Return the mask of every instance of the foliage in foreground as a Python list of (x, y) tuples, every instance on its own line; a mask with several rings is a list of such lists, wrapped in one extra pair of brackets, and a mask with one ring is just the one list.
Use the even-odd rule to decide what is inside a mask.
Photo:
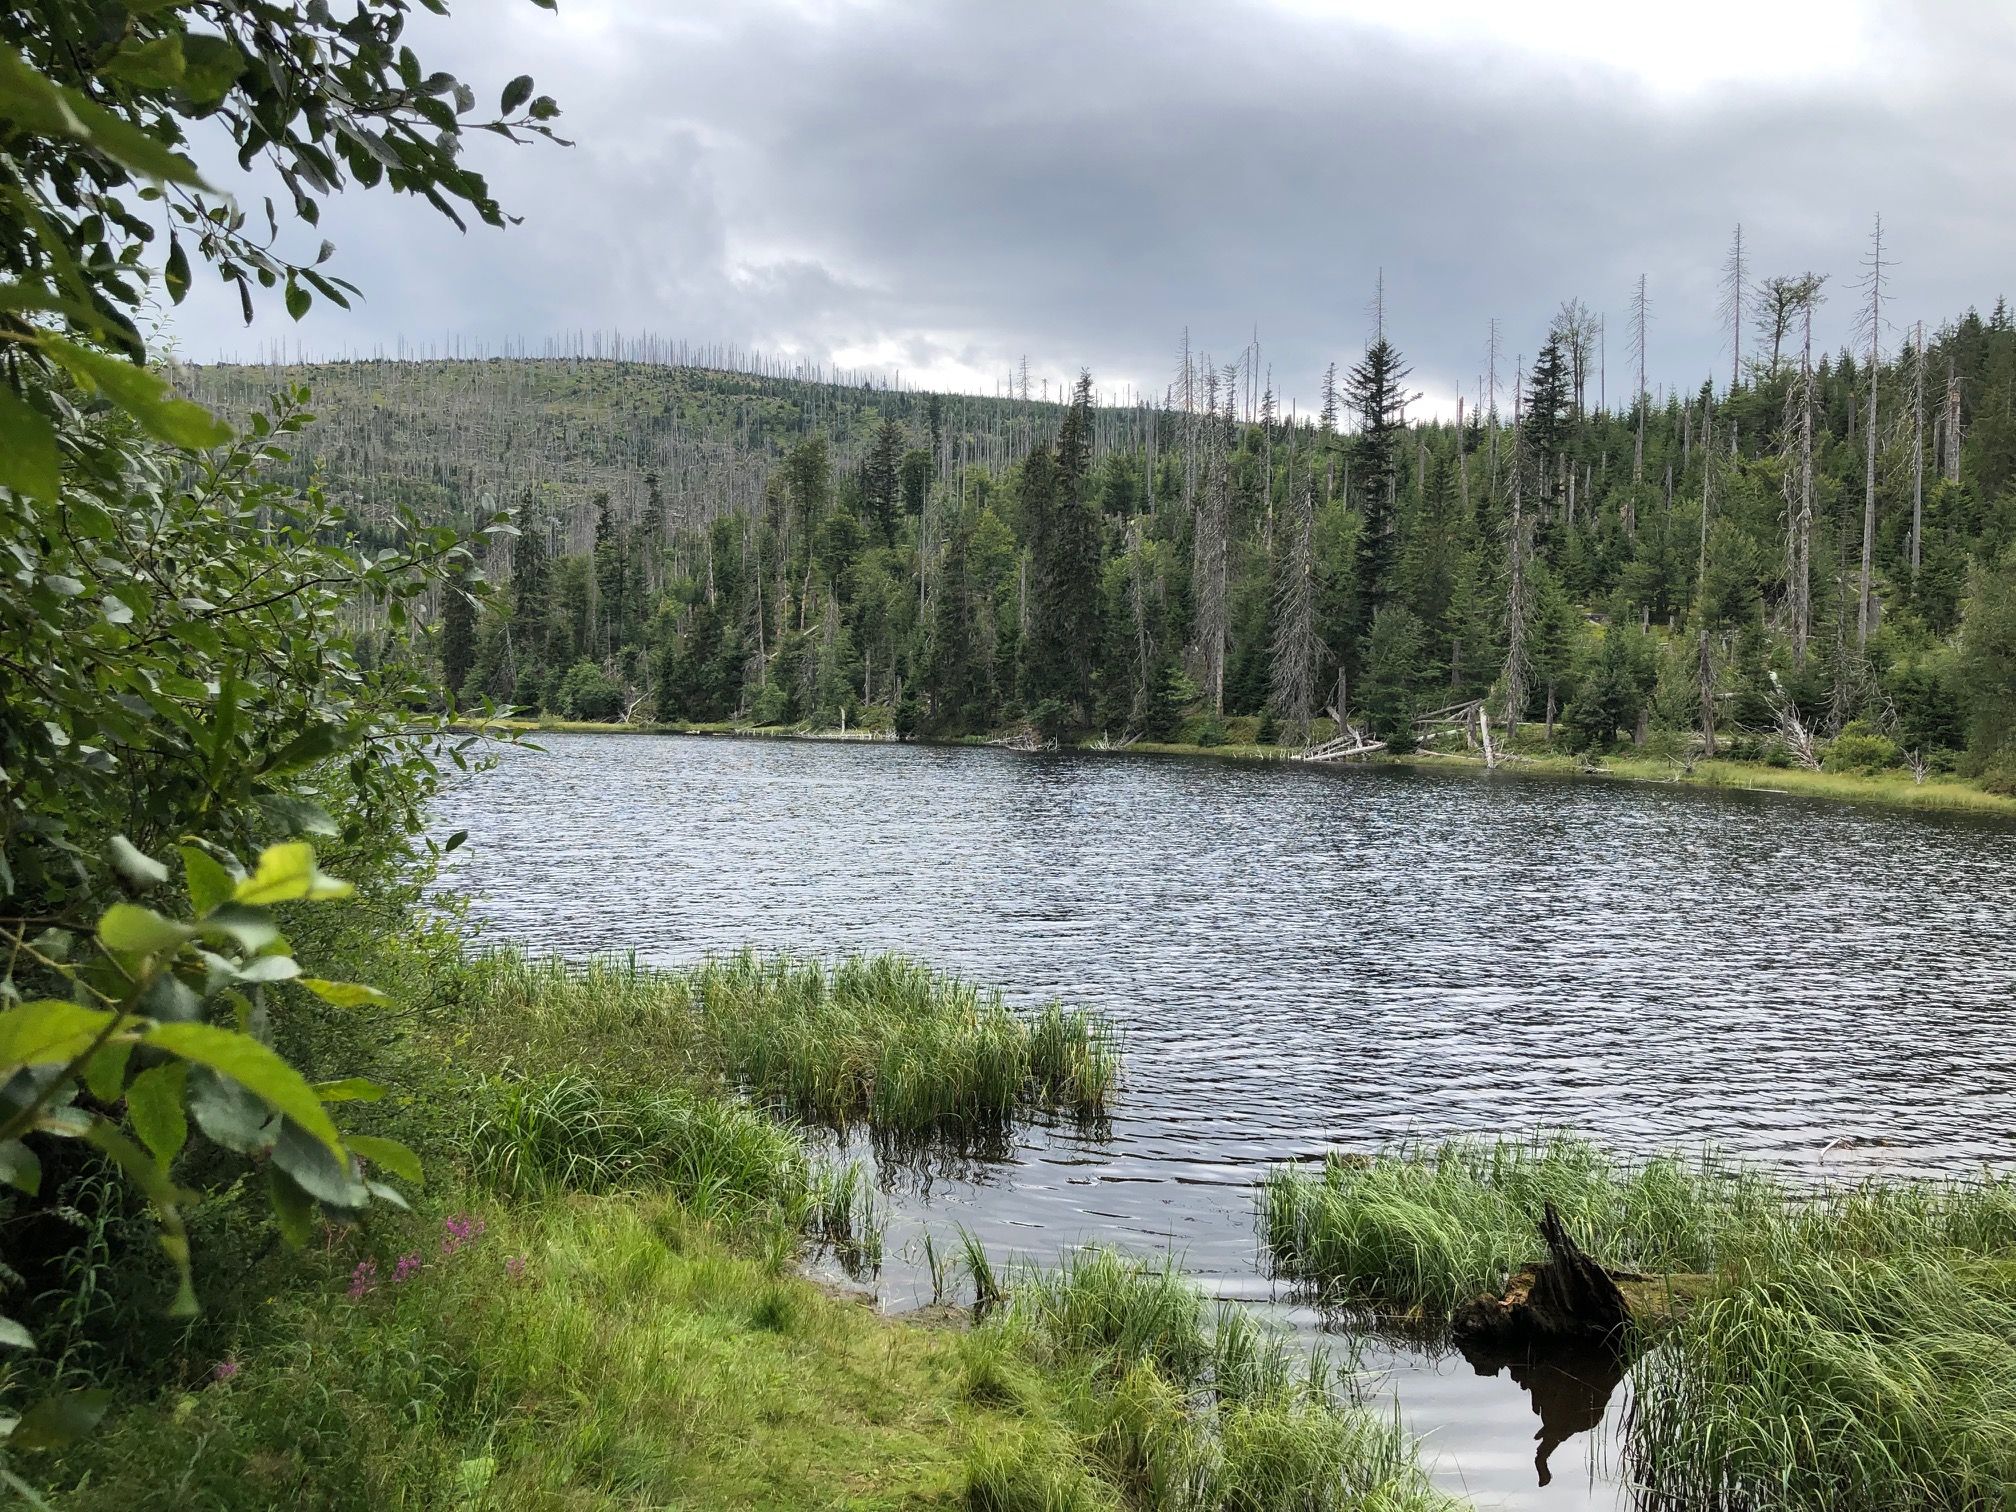
[(746, 953), (683, 971), (653, 971), (630, 962), (600, 961), (584, 968), (501, 953), (477, 965), (474, 992), (516, 1044), (560, 1038), (611, 1068), (654, 1064), (669, 1074), (715, 1076), (791, 1116), (842, 1126), (863, 1122), (877, 1134), (984, 1133), (1035, 1110), (1092, 1118), (1104, 1112), (1116, 1082), (1118, 1059), (1108, 1028), (1099, 1016), (1051, 1004), (1032, 1014), (1016, 1013), (994, 995), (898, 956), (851, 957), (833, 966)]
[(1573, 1139), (1531, 1144), (1461, 1142), (1356, 1161), (1333, 1157), (1319, 1175), (1277, 1170), (1266, 1186), (1262, 1234), (1279, 1268), (1343, 1303), (1441, 1316), (1459, 1299), (1501, 1286), (1508, 1270), (1543, 1258), (1532, 1216), (1551, 1199), (1589, 1249), (1615, 1268), (1715, 1273), (1716, 1285), (1637, 1363), (1626, 1451), (1636, 1476), (1662, 1504), (1692, 1508), (1931, 1508), (2004, 1505), (2016, 1481), (2016, 1184), (1990, 1178), (1971, 1183), (1895, 1182), (1804, 1192), (1710, 1158), (1625, 1164)]

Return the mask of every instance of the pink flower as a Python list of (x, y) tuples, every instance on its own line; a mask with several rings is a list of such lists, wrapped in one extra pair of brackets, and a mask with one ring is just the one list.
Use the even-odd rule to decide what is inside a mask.
[(212, 1380), (220, 1382), (230, 1380), (240, 1373), (242, 1366), (234, 1359), (228, 1358), (216, 1363), (212, 1372)]
[(391, 1280), (392, 1285), (401, 1285), (422, 1267), (423, 1262), (419, 1253), (415, 1251), (402, 1255), (396, 1263)]
[(367, 1259), (359, 1262), (354, 1270), (348, 1294), (350, 1300), (356, 1301), (375, 1286), (377, 1278), (375, 1263)]
[(507, 1258), (505, 1265), (507, 1276), (513, 1282), (522, 1282), (526, 1277), (528, 1265), (527, 1259), (521, 1255)]
[(445, 1256), (454, 1254), (465, 1244), (472, 1243), (484, 1233), (486, 1227), (481, 1220), (467, 1215), (458, 1215), (444, 1220), (444, 1231), (441, 1243), (441, 1253)]

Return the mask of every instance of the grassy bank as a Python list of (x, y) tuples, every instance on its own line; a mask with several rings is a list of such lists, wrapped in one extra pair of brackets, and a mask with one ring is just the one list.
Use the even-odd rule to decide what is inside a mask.
[(1365, 1161), (1331, 1159), (1320, 1172), (1278, 1171), (1268, 1179), (1262, 1237), (1280, 1270), (1343, 1304), (1433, 1321), (1469, 1295), (1502, 1288), (1511, 1270), (1544, 1257), (1533, 1216), (1552, 1200), (1590, 1251), (1616, 1269), (1705, 1274), (1698, 1297), (1635, 1366), (1635, 1406), (1625, 1448), (1636, 1477), (1666, 1504), (1696, 1508), (1939, 1508), (2007, 1505), (2016, 1483), (2016, 1184), (1990, 1179), (1969, 1183), (1895, 1182), (1804, 1192), (1711, 1159), (1620, 1163), (1573, 1139), (1539, 1144), (1455, 1144), (1398, 1151)]
[[(1978, 782), (1948, 774), (1929, 775), (1922, 784), (1901, 768), (1869, 774), (1817, 771), (1751, 761), (1701, 760), (1684, 763), (1625, 751), (1591, 760), (1542, 747), (1520, 746), (1496, 770), (1507, 775), (1575, 776), (1760, 792), (1940, 812), (1965, 812), (2016, 818), (2016, 796), (1988, 791)], [(1124, 747), (1092, 741), (1072, 747), (1078, 753), (1200, 756), (1233, 761), (1266, 762), (1293, 760), (1293, 748), (1257, 742), (1258, 719), (1236, 716), (1219, 722), (1208, 745), (1189, 738), (1170, 742), (1137, 741)], [(488, 727), (534, 736), (541, 732), (726, 735), (784, 739), (886, 741), (889, 735), (726, 724), (665, 726), (497, 720)], [(1357, 763), (1484, 767), (1482, 751), (1423, 751), (1400, 756), (1380, 754), (1357, 759)], [(1313, 739), (1320, 742), (1336, 732), (1330, 721), (1318, 721)], [(976, 736), (952, 744), (983, 745), (989, 742)], [(1183, 733), (1194, 736), (1199, 721), (1192, 720)]]
[[(951, 1139), (1031, 1113), (1097, 1111), (1110, 1094), (1118, 1058), (1099, 1021), (1053, 1006), (1025, 1016), (977, 989), (891, 957), (821, 966), (746, 956), (676, 973), (460, 955), (377, 936), (329, 943), (397, 990), (373, 1071), (404, 1094), (376, 1105), (378, 1127), (423, 1151), (430, 1184), (415, 1211), (322, 1228), (302, 1252), (276, 1246), (240, 1183), (191, 1215), (206, 1314), (161, 1334), (140, 1366), (99, 1371), (116, 1401), (98, 1433), (11, 1461), (52, 1504), (93, 1512), (180, 1508), (485, 1509), (724, 1507), (1233, 1512), (1428, 1512), (1447, 1503), (1428, 1489), (1404, 1436), (1235, 1310), (1219, 1313), (1172, 1271), (1096, 1251), (1053, 1271), (1001, 1275), (973, 1248), (967, 1262), (982, 1320), (935, 1308), (929, 1321), (891, 1320), (799, 1276), (796, 1260), (818, 1246), (871, 1271), (879, 1255), (873, 1191), (808, 1138), (803, 1120)], [(11, 1373), (0, 1392), (44, 1389)]]

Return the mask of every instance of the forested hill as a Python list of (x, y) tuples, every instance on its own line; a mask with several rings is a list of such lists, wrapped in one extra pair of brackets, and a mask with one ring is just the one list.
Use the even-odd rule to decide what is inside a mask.
[(1027, 719), (1049, 732), (1211, 736), (1220, 717), (1259, 714), (1288, 741), (1337, 711), (1404, 748), (1422, 711), (1482, 698), (1503, 729), (1581, 749), (1629, 739), (1795, 760), (1916, 761), (2016, 779), (2016, 331), (2002, 305), (1869, 355), (1810, 349), (1811, 288), (1792, 287), (1765, 357), (1688, 395), (1607, 410), (1586, 403), (1589, 331), (1568, 313), (1498, 401), (1454, 424), (1409, 421), (1406, 361), (1383, 336), (1335, 386), (1318, 417), (1288, 422), (1245, 373), (1188, 361), (1164, 404), (1113, 408), (1082, 385), (1073, 404), (927, 395), (709, 370), (586, 362), (369, 363), (306, 369), (207, 369), (190, 376), (202, 397), (241, 409), (277, 379), (309, 382), (322, 422), (301, 452), (363, 522), (395, 497), (455, 517), (491, 502), (520, 510), (524, 534), (486, 563), (508, 610), (479, 622), (451, 595), (435, 641), (449, 685), (570, 716), (872, 725), (965, 734)]

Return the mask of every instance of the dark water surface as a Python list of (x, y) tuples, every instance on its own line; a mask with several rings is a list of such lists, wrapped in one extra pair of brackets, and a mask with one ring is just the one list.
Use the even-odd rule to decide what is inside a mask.
[[(1418, 1138), (1573, 1127), (1630, 1153), (1713, 1144), (1799, 1175), (1968, 1171), (2015, 1155), (2016, 826), (1758, 794), (1450, 770), (1263, 766), (1217, 761), (684, 737), (548, 736), (442, 795), (436, 827), (471, 832), (454, 874), (494, 939), (578, 957), (610, 951), (669, 966), (752, 945), (813, 955), (899, 949), (1033, 1003), (1053, 996), (1106, 1011), (1125, 1033), (1126, 1071), (1109, 1137), (1027, 1130), (1008, 1163), (895, 1179), (882, 1296), (892, 1307), (930, 1298), (919, 1235), (927, 1226), (943, 1247), (963, 1223), (996, 1254), (1046, 1258), (1089, 1238), (1175, 1253), (1208, 1287), (1313, 1326), (1266, 1278), (1255, 1244), (1253, 1183), (1270, 1163)], [(1608, 1429), (1578, 1434), (1552, 1453), (1553, 1484), (1536, 1486), (1533, 1435), (1579, 1425), (1563, 1385), (1370, 1348), (1447, 1484), (1494, 1508), (1616, 1507)]]

